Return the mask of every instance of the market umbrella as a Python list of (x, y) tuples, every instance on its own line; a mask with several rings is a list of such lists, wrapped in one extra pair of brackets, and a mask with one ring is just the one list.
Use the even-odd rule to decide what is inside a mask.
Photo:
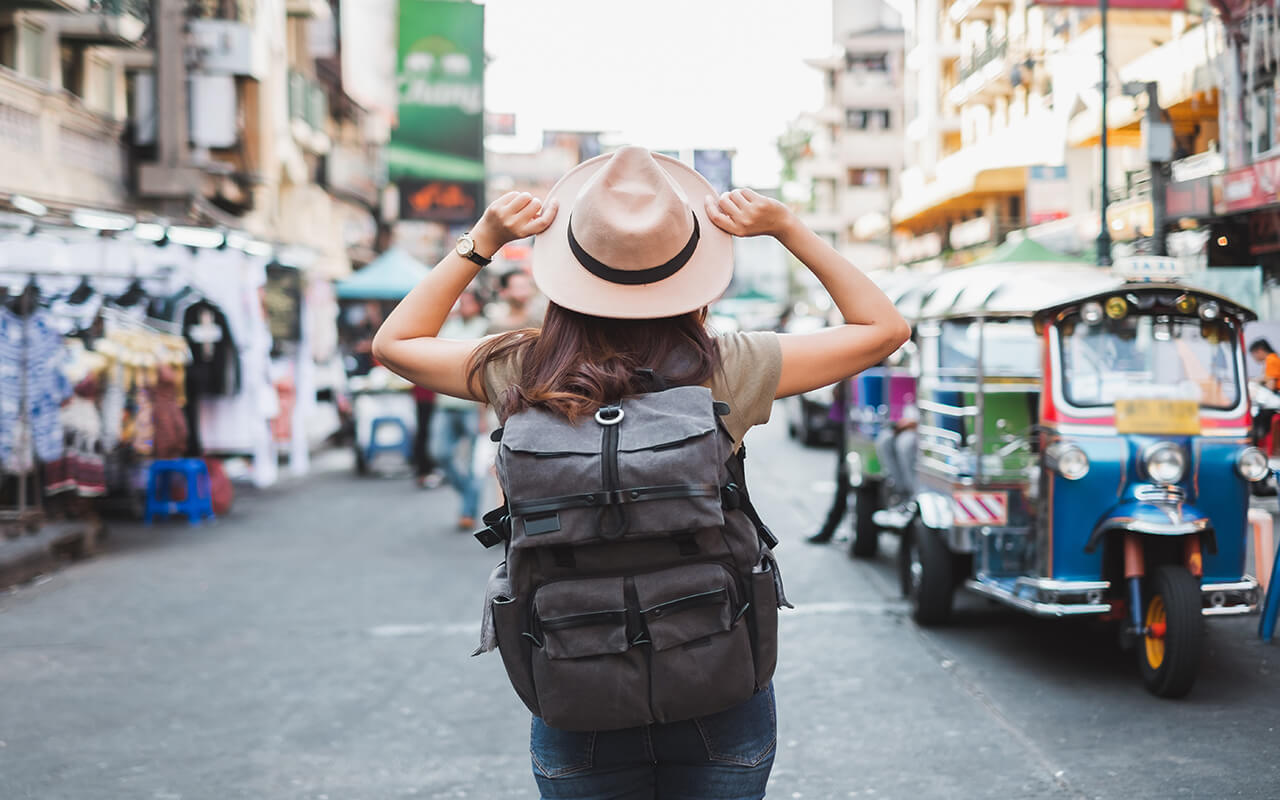
[(383, 253), (367, 265), (347, 278), (337, 282), (336, 287), (337, 297), (342, 300), (399, 300), (409, 293), (430, 270), (425, 265), (400, 248), (394, 247)]

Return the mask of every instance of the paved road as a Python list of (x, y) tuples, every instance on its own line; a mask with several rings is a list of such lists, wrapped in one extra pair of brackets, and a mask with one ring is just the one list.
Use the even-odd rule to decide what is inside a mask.
[[(0, 797), (4, 800), (381, 800), (400, 797), (536, 798), (527, 758), (528, 715), (511, 694), (496, 656), (472, 658), (483, 581), (494, 557), (451, 528), (454, 508), (447, 490), (417, 491), (405, 480), (355, 478), (335, 469), (280, 490), (242, 499), (233, 516), (208, 529), (118, 527), (106, 554), (0, 598)], [(879, 560), (854, 564), (835, 547), (807, 547), (799, 539), (816, 525), (827, 499), (830, 451), (804, 450), (788, 441), (777, 421), (752, 436), (751, 480), (762, 511), (785, 540), (780, 556), (796, 611), (784, 614), (782, 658), (777, 677), (780, 739), (770, 798), (1280, 798), (1280, 646), (1263, 646), (1252, 636), (1252, 619), (1214, 622), (1207, 667), (1191, 699), (1157, 701), (1142, 691), (1130, 658), (1117, 652), (1110, 635), (1086, 625), (1035, 622), (972, 599), (962, 600), (956, 625), (922, 632), (907, 619), (893, 579), (890, 537)]]

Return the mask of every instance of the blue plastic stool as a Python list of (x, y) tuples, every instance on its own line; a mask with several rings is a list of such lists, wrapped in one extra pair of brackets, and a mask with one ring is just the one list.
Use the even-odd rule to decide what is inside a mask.
[[(397, 417), (377, 417), (372, 420), (370, 427), (369, 440), (365, 450), (365, 457), (366, 463), (372, 462), (376, 454), (384, 452), (399, 452), (407, 462), (413, 462), (412, 443), (412, 437), (404, 421)], [(379, 430), (383, 426), (398, 428), (401, 434), (400, 442), (393, 444), (379, 444), (377, 435)]]
[[(149, 467), (144, 518), (144, 524), (150, 524), (156, 515), (165, 518), (173, 514), (186, 514), (191, 524), (197, 524), (206, 519), (212, 520), (215, 516), (212, 507), (210, 478), (204, 461), (200, 459), (170, 459), (153, 461)], [(176, 502), (170, 496), (173, 475), (184, 477), (186, 482), (186, 498)]]

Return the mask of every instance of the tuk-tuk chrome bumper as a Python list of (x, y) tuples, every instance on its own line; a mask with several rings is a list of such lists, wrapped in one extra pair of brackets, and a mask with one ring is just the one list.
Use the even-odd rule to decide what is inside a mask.
[(966, 588), (1037, 616), (1058, 617), (1105, 614), (1111, 611), (1112, 605), (1103, 599), (1111, 585), (1109, 581), (1068, 581), (1031, 577), (1019, 577), (1011, 581), (981, 576), (965, 581)]
[(1203, 613), (1206, 616), (1225, 616), (1246, 615), (1257, 611), (1261, 594), (1258, 581), (1250, 576), (1246, 576), (1239, 581), (1201, 584)]
[[(1002, 579), (981, 576), (965, 581), (966, 588), (1020, 610), (1042, 617), (1060, 617), (1107, 614), (1112, 610), (1112, 604), (1104, 599), (1112, 584), (1108, 581), (1067, 581), (1023, 576), (1015, 579)], [(1203, 616), (1233, 616), (1254, 613), (1258, 608), (1260, 593), (1258, 582), (1249, 575), (1239, 581), (1201, 584)]]

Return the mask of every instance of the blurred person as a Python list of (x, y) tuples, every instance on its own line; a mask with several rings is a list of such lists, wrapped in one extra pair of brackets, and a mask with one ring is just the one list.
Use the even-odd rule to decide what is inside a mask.
[[(1249, 345), (1249, 353), (1254, 360), (1262, 365), (1262, 373), (1251, 380), (1272, 392), (1280, 391), (1280, 355), (1275, 352), (1267, 339), (1259, 337)], [(1261, 443), (1270, 432), (1277, 410), (1269, 407), (1265, 404), (1259, 403), (1259, 408), (1253, 420), (1251, 433), (1254, 444)]]
[[(645, 390), (659, 373), (675, 386), (704, 385), (728, 410), (720, 420), (737, 447), (750, 428), (769, 419), (773, 400), (827, 386), (880, 361), (907, 340), (907, 324), (876, 285), (777, 201), (744, 189), (717, 195), (706, 179), (678, 161), (629, 146), (580, 164), (557, 183), (545, 204), (526, 193), (507, 193), (491, 204), (477, 224), (387, 319), (374, 344), (379, 358), (408, 379), (444, 394), (493, 404), (504, 418), (533, 409), (572, 422)], [(734, 800), (763, 797), (776, 750), (774, 691), (770, 682), (742, 704), (703, 717), (592, 732), (554, 728), (535, 715), (531, 735), (534, 776), (543, 797)], [(805, 334), (737, 333), (714, 337), (706, 329), (707, 306), (723, 292), (732, 274), (732, 240), (732, 236), (773, 236), (816, 276), (843, 312), (841, 325)], [(439, 335), (453, 300), (502, 245), (535, 234), (534, 275), (550, 301), (542, 328), (468, 341), (449, 341)], [(638, 637), (622, 642), (625, 649), (653, 647)], [(482, 650), (497, 643), (487, 626)], [(572, 693), (544, 701), (573, 703)], [(578, 627), (584, 637), (600, 632)]]
[(498, 303), (493, 305), (489, 333), (502, 333), (529, 328), (536, 328), (541, 326), (545, 310), (541, 307), (537, 288), (529, 274), (521, 269), (515, 269), (501, 274), (499, 278)]
[(430, 445), (432, 420), (435, 407), (436, 393), (416, 385), (412, 389), (416, 413), (416, 425), (413, 444), (413, 457), (415, 473), (415, 481), (420, 488), (434, 488), (442, 482), (443, 477), (436, 469)]
[[(436, 463), (460, 497), (461, 507), (457, 523), (458, 530), (468, 531), (475, 528), (479, 510), (480, 482), (475, 474), (474, 455), (477, 438), (481, 429), (481, 406), (476, 402), (445, 393), (436, 395), (434, 418), (431, 431), (432, 455)], [(465, 291), (458, 297), (448, 318), (440, 329), (438, 335), (442, 340), (473, 341), (485, 335), (489, 324), (482, 314), (482, 308), (475, 292)]]

